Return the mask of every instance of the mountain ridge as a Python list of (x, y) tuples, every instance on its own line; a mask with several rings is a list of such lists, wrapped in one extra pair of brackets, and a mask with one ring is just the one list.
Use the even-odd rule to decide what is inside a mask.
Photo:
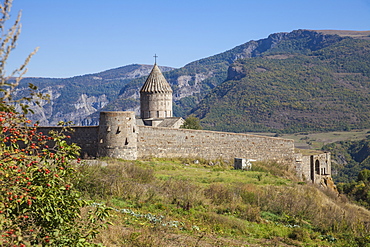
[[(281, 53), (282, 48), (277, 46), (259, 58), (239, 60), (229, 68), (229, 75), (226, 81), (207, 95), (203, 101), (191, 111), (201, 119), (206, 128), (239, 132), (258, 131), (284, 132), (289, 133), (304, 131), (317, 131), (344, 130), (350, 128), (370, 128), (369, 122), (370, 108), (369, 98), (370, 90), (370, 42), (365, 40), (343, 39), (333, 45), (318, 49), (313, 49), (309, 52), (304, 49), (302, 53)], [(289, 43), (282, 42), (279, 46), (289, 47)]]
[[(204, 102), (205, 96), (222, 85), (227, 85), (230, 80), (239, 81), (245, 77), (244, 65), (238, 61), (248, 59), (270, 59), (278, 61), (287, 61), (294, 58), (297, 54), (313, 58), (312, 53), (332, 46), (344, 40), (362, 40), (366, 42), (367, 31), (356, 32), (324, 30), (318, 31), (301, 29), (290, 32), (285, 32), (270, 34), (266, 39), (252, 40), (221, 53), (189, 63), (182, 68), (161, 70), (174, 91), (174, 115), (184, 117), (194, 112), (201, 118), (206, 115), (199, 113), (199, 103)], [(69, 116), (73, 115), (73, 121), (78, 125), (86, 125), (97, 124), (99, 111), (116, 110), (132, 110), (139, 114), (139, 90), (147, 77), (135, 73), (127, 80), (124, 74), (109, 79), (110, 73), (114, 72), (117, 68), (92, 74), (65, 79), (57, 79), (49, 84), (64, 82), (68, 86), (72, 86), (78, 90), (64, 92), (66, 99), (50, 103), (49, 108), (54, 106), (53, 111), (59, 114), (44, 114), (46, 119), (55, 118), (65, 120)], [(220, 128), (227, 131), (256, 131), (256, 129), (235, 128), (232, 125), (241, 121), (229, 121), (237, 116), (229, 116), (228, 120), (231, 127)], [(336, 62), (334, 49), (330, 59), (320, 65), (326, 67), (328, 62), (332, 66), (342, 66)], [(216, 129), (215, 122), (211, 124), (209, 119), (201, 119), (208, 129)], [(84, 88), (84, 94), (80, 88), (86, 78), (90, 88)], [(267, 128), (273, 131), (285, 131), (281, 124), (279, 128)], [(260, 72), (267, 71), (263, 66), (259, 66), (256, 70)], [(362, 63), (362, 70), (367, 71), (368, 65)], [(352, 41), (341, 44), (349, 46), (353, 45)], [(337, 73), (336, 80), (344, 82)], [(106, 83), (104, 88), (100, 86), (102, 80)], [(355, 39), (346, 36), (349, 35), (358, 37)], [(78, 106), (71, 104), (71, 102), (78, 102)], [(338, 53), (337, 56), (347, 56)], [(41, 79), (52, 81), (54, 79)], [(364, 76), (361, 80), (367, 80)], [(53, 94), (59, 94), (60, 90)], [(340, 52), (345, 50), (336, 49)], [(342, 71), (343, 74), (349, 71)], [(222, 119), (226, 117), (218, 116)], [(50, 121), (55, 124), (55, 120)], [(340, 128), (345, 128), (342, 124)], [(70, 94), (74, 94), (73, 98)]]
[(328, 29), (330, 30), (311, 30), (314, 31), (319, 32), (325, 34), (329, 34), (333, 35), (333, 34), (345, 37), (350, 37), (360, 39), (370, 40), (370, 29), (369, 31), (365, 30), (365, 31), (345, 30), (332, 30)]
[[(189, 63), (183, 67), (164, 74), (167, 80), (172, 86), (174, 90), (174, 114), (177, 116), (183, 116), (188, 114), (204, 96), (212, 89), (223, 82), (227, 77), (227, 71), (229, 66), (236, 60), (251, 57), (258, 57), (264, 52), (273, 47), (284, 39), (301, 34), (314, 34), (320, 37), (324, 35), (314, 32), (305, 30), (296, 30), (289, 33), (285, 32), (270, 34), (267, 38), (256, 41), (252, 40), (224, 52)], [(136, 93), (144, 82), (145, 78), (141, 78), (133, 81), (123, 87), (117, 100), (109, 105), (106, 110), (122, 110), (124, 109), (138, 111), (139, 104), (139, 100)], [(341, 37), (334, 35), (325, 35), (329, 40), (333, 39), (341, 41)]]

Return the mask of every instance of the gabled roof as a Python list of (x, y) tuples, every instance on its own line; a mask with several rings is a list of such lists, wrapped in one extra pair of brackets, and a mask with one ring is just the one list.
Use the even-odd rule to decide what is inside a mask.
[(174, 128), (178, 128), (178, 126), (182, 125), (184, 123), (184, 119), (180, 117), (172, 117), (170, 118), (166, 118), (156, 127), (161, 127)]
[(164, 77), (156, 63), (153, 67), (153, 68), (146, 81), (140, 91), (141, 94), (141, 92), (150, 93), (171, 93), (173, 92), (170, 85), (169, 84)]

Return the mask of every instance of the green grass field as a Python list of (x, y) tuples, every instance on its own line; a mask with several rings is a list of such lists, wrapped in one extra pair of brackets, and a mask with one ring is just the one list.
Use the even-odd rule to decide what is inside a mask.
[(234, 170), (230, 163), (201, 160), (197, 161), (181, 159), (157, 159), (132, 161), (108, 160), (101, 161), (108, 166), (101, 166), (98, 161), (95, 165), (84, 165), (79, 168), (84, 175), (77, 187), (86, 198), (113, 207), (111, 220), (114, 224), (103, 230), (96, 241), (106, 246), (367, 246), (360, 243), (368, 241), (370, 228), (363, 222), (370, 222), (370, 212), (348, 202), (330, 190), (324, 190), (307, 183), (297, 181), (293, 172), (283, 164), (255, 162), (252, 171)]

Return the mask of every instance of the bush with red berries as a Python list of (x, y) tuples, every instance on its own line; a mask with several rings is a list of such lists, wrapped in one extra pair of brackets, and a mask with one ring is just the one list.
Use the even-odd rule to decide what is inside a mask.
[(73, 184), (78, 180), (79, 176), (74, 167), (73, 163), (80, 162), (77, 159), (79, 147), (74, 144), (68, 145), (66, 141), (66, 136), (63, 131), (59, 132), (54, 131), (47, 135), (37, 131), (37, 126), (30, 123), (23, 115), (12, 112), (0, 112), (0, 229), (1, 233), (0, 240), (1, 246), (55, 245), (60, 246), (86, 246), (97, 233), (98, 228), (102, 225), (98, 223), (108, 215), (106, 208), (94, 208), (85, 219), (81, 219), (80, 210), (90, 204), (86, 201), (82, 200), (78, 191), (74, 189)]
[[(92, 242), (108, 213), (108, 209), (101, 207), (89, 207), (90, 203), (81, 199), (79, 193), (74, 187), (79, 178), (79, 174), (74, 168), (78, 161), (79, 149), (75, 144), (69, 145), (66, 141), (67, 137), (64, 133), (64, 128), (59, 132), (55, 131), (45, 134), (37, 131), (37, 124), (33, 124), (26, 118), (25, 114), (30, 113), (29, 102), (38, 104), (38, 98), (46, 99), (37, 90), (35, 86), (30, 84), (30, 97), (14, 98), (14, 92), (26, 70), (26, 66), (30, 59), (37, 49), (29, 55), (23, 63), (9, 75), (5, 74), (5, 66), (10, 53), (16, 46), (16, 42), (20, 33), (20, 14), (7, 31), (6, 21), (10, 19), (10, 12), (12, 5), (12, 0), (2, 0), (0, 4), (0, 142), (0, 246), (92, 246)], [(83, 208), (84, 214), (80, 213)]]

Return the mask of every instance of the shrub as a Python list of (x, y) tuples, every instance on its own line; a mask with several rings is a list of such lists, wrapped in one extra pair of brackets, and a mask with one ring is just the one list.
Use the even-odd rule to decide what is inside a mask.
[(233, 218), (221, 215), (212, 212), (208, 212), (206, 213), (201, 213), (199, 214), (199, 218), (205, 221), (206, 223), (212, 230), (222, 232), (233, 231), (238, 233), (245, 234), (247, 233), (247, 230), (245, 222), (239, 219), (235, 218)]
[(237, 214), (238, 218), (246, 220), (253, 222), (260, 222), (261, 219), (260, 214), (260, 207), (247, 204), (243, 204), (245, 205), (238, 205), (235, 210)]
[(80, 208), (90, 205), (87, 201), (81, 200), (78, 192), (74, 187), (74, 182), (78, 179), (79, 175), (71, 164), (78, 154), (78, 147), (74, 145), (68, 145), (65, 140), (66, 136), (61, 132), (52, 132), (50, 136), (38, 133), (36, 126), (28, 127), (29, 122), (23, 115), (11, 112), (0, 112), (0, 182), (1, 186), (0, 195), (0, 217), (2, 222), (0, 243), (4, 246), (11, 244), (42, 244), (65, 245), (73, 246), (80, 241), (86, 241), (97, 234), (95, 223), (108, 215), (106, 209), (97, 208), (95, 216), (89, 215), (90, 223), (76, 220), (80, 217)]
[(77, 188), (87, 196), (93, 199), (108, 199), (112, 198), (131, 199), (137, 201), (148, 201), (155, 195), (153, 187), (150, 183), (155, 180), (152, 169), (146, 169), (135, 165), (129, 162), (123, 162), (120, 164), (108, 164), (107, 166), (103, 166), (100, 164), (91, 164), (86, 161), (83, 165), (79, 167), (79, 172), (84, 175), (79, 182)]
[(179, 207), (187, 210), (198, 205), (202, 204), (202, 201), (204, 198), (202, 194), (203, 192), (201, 188), (188, 180), (178, 180), (173, 178), (166, 181), (162, 184), (161, 189), (163, 191), (162, 195), (167, 199), (169, 203), (175, 204)]
[(153, 170), (151, 169), (146, 169), (131, 163), (130, 163), (125, 166), (125, 171), (130, 178), (141, 183), (148, 183), (155, 179), (154, 175), (153, 174)]
[(257, 190), (253, 184), (244, 184), (238, 186), (240, 189), (239, 193), (241, 198), (244, 203), (251, 204), (257, 204), (258, 198), (257, 200), (257, 195), (258, 191)]
[(238, 200), (238, 195), (237, 195), (228, 187), (221, 183), (213, 183), (204, 192), (206, 197), (210, 199), (213, 204), (218, 205), (226, 204), (236, 202), (234, 201)]
[(308, 242), (306, 241), (310, 240), (310, 236), (309, 232), (305, 229), (301, 228), (294, 228), (290, 234), (289, 233), (289, 238), (303, 242)]
[[(31, 126), (31, 121), (24, 116), (28, 111), (27, 104), (22, 103), (23, 100), (31, 101), (33, 97), (23, 98), (18, 101), (14, 101), (12, 97), (13, 90), (18, 84), (25, 71), (25, 67), (31, 55), (27, 59), (11, 76), (22, 75), (14, 80), (4, 74), (6, 61), (11, 50), (15, 48), (15, 44), (19, 33), (19, 16), (14, 25), (10, 28), (9, 32), (1, 35), (2, 43), (0, 55), (0, 186), (0, 246), (29, 246), (33, 245), (74, 246), (86, 246), (93, 245), (90, 240), (95, 237), (101, 224), (99, 222), (109, 215), (106, 208), (96, 207), (92, 210), (88, 210), (85, 218), (81, 218), (81, 208), (90, 205), (87, 201), (81, 200), (79, 193), (74, 187), (74, 183), (79, 176), (71, 162), (77, 159), (79, 149), (75, 144), (68, 145), (66, 141), (67, 136), (63, 132), (65, 128), (60, 132), (52, 131), (49, 135), (37, 132), (37, 124)], [(0, 5), (1, 22), (0, 31), (4, 31), (5, 21), (9, 19), (9, 12), (12, 1), (6, 0)], [(16, 111), (15, 102), (20, 107), (22, 114)], [(30, 90), (35, 90), (34, 86), (30, 84)], [(33, 91), (32, 96), (39, 95)]]

